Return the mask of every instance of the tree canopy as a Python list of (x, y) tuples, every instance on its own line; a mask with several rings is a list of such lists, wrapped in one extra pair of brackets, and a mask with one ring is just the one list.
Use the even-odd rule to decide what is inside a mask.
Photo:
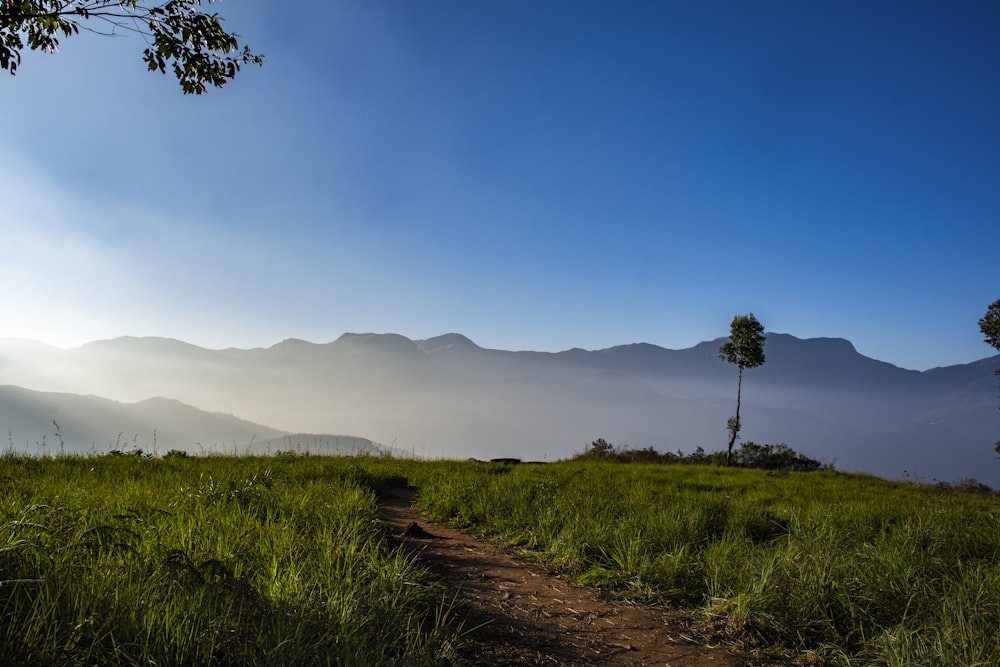
[[(986, 314), (978, 322), (981, 331), (985, 337), (985, 342), (1000, 351), (1000, 298), (998, 300), (989, 305)], [(1000, 441), (995, 442), (995, 450), (1000, 456)], [(1000, 369), (997, 369), (996, 374), (1000, 377)]]
[(985, 342), (1000, 351), (1000, 298), (989, 306), (985, 315), (978, 322), (981, 331), (985, 337)]
[(238, 35), (226, 31), (218, 14), (201, 11), (203, 0), (168, 0), (163, 2), (132, 0), (0, 0), (0, 68), (15, 74), (21, 62), (22, 51), (26, 48), (51, 53), (58, 51), (59, 39), (78, 34), (81, 29), (105, 35), (136, 33), (144, 38), (146, 46), (142, 56), (148, 70), (166, 73), (169, 65), (185, 94), (202, 94), (210, 86), (221, 87), (236, 76), (243, 64), (263, 64), (263, 55), (252, 53), (249, 47), (240, 43)]
[(756, 319), (753, 313), (745, 315), (738, 315), (733, 318), (731, 325), (730, 340), (720, 347), (720, 358), (730, 363), (735, 364), (741, 369), (758, 367), (765, 362), (764, 344), (765, 340), (763, 325)]

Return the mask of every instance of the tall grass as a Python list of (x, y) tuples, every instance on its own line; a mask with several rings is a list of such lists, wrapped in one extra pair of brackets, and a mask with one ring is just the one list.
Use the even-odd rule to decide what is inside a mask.
[(18, 457), (0, 457), (0, 664), (47, 665), (139, 664), (218, 665), (256, 664), (425, 665), (454, 662), (462, 630), (448, 615), (449, 593), (437, 588), (410, 555), (387, 545), (372, 489), (387, 480), (419, 486), (418, 505), (427, 516), (492, 536), (581, 580), (651, 604), (685, 610), (782, 662), (881, 665), (1000, 665), (1000, 500), (993, 496), (829, 472), (779, 474), (714, 467), (571, 462), (513, 467), (492, 464), (289, 456), (272, 458)]
[(560, 464), (507, 466), (442, 463), (414, 472), (420, 483), (419, 507), (431, 517), (492, 535), (588, 582), (614, 588), (620, 594), (675, 608), (700, 610), (752, 645), (777, 649), (780, 656), (842, 664), (923, 665), (1000, 665), (1000, 501), (995, 497), (831, 472), (772, 474), (761, 471), (692, 466), (659, 466), (569, 462)]
[(28, 665), (156, 664), (161, 665), (284, 665), (293, 664), (382, 665), (447, 664), (454, 656), (460, 630), (447, 622), (447, 595), (430, 584), (425, 572), (403, 551), (387, 547), (370, 483), (373, 477), (347, 459), (310, 458), (256, 459), (206, 458), (149, 460), (139, 457), (62, 457), (43, 459), (0, 457), (0, 663)]

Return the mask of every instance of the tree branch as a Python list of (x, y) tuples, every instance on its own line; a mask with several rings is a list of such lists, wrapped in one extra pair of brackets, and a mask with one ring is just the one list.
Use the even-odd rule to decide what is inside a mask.
[[(82, 29), (104, 36), (117, 36), (120, 30), (142, 35), (147, 46), (142, 56), (148, 70), (165, 73), (169, 64), (185, 93), (202, 94), (209, 85), (220, 87), (232, 79), (244, 63), (262, 65), (263, 55), (252, 53), (248, 46), (241, 46), (238, 36), (223, 29), (219, 15), (200, 11), (204, 0), (169, 0), (153, 4), (140, 4), (140, 0), (0, 0), (0, 68), (15, 73), (21, 61), (21, 51), (24, 47), (45, 52), (57, 52), (60, 36), (69, 37)], [(94, 29), (83, 22), (96, 19), (112, 25), (110, 32)]]

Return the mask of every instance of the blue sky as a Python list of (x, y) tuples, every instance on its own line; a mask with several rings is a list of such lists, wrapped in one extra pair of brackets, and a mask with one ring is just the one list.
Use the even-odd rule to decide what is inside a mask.
[(641, 341), (678, 349), (726, 334), (733, 314), (753, 311), (770, 331), (849, 338), (863, 354), (917, 370), (990, 356), (975, 322), (1000, 295), (1000, 39), (1000, 4), (993, 2), (756, 2), (400, 0), (303, 1), (225, 0), (212, 7), (267, 61), (201, 97), (183, 96), (173, 77), (144, 72), (141, 38), (82, 35), (64, 40), (59, 55), (26, 54), (17, 76), (0, 75), (0, 281), (0, 337), (32, 337), (63, 346), (122, 335), (167, 335), (208, 347), (267, 346), (290, 336), (324, 343), (346, 332), (396, 332), (415, 339), (459, 331), (486, 347), (541, 350), (594, 349)]

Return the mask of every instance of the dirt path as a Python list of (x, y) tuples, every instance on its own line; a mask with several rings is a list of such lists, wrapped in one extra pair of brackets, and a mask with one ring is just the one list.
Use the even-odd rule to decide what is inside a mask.
[(470, 664), (495, 666), (526, 665), (593, 666), (597, 665), (693, 667), (735, 667), (744, 664), (738, 657), (721, 648), (697, 644), (683, 637), (684, 627), (659, 610), (607, 600), (599, 590), (571, 584), (538, 567), (512, 558), (492, 543), (475, 538), (463, 532), (421, 520), (411, 505), (413, 490), (393, 488), (380, 492), (382, 517), (395, 537), (418, 554), (421, 562), (457, 596), (454, 617), (464, 620), (466, 628), (479, 628), (470, 633), (463, 655)]

